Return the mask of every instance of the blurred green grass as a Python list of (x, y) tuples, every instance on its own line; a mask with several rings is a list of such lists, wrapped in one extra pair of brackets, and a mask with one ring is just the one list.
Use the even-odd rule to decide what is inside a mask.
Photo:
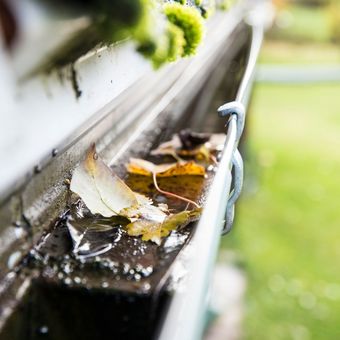
[[(338, 198), (340, 191), (340, 84), (303, 84), (299, 85), (256, 84), (247, 124), (249, 133), (246, 148), (246, 179), (245, 192), (237, 207), (237, 220), (233, 231), (222, 240), (221, 249), (231, 253), (237, 264), (241, 264), (248, 279), (244, 330), (245, 339), (256, 340), (289, 339), (304, 340), (308, 339), (333, 340), (340, 339), (340, 245), (340, 211)], [(292, 6), (289, 10), (295, 19), (289, 27), (272, 32), (264, 45), (260, 59), (263, 64), (288, 64), (295, 65), (318, 64), (335, 64), (339, 62), (340, 47), (330, 43), (326, 12), (324, 8), (315, 9)]]
[(340, 61), (340, 47), (329, 43), (298, 43), (290, 41), (274, 40), (266, 40), (263, 46), (262, 53), (259, 59), (259, 64), (275, 64), (296, 65), (298, 64), (303, 65), (310, 64), (308, 65), (323, 64), (338, 64)]
[(293, 4), (278, 12), (276, 23), (273, 27), (267, 34), (262, 53), (260, 57), (259, 63), (268, 64), (318, 64), (322, 63), (333, 64), (339, 63), (340, 59), (340, 46), (331, 43), (333, 31), (331, 25), (331, 18), (335, 8), (326, 6), (322, 7), (309, 7)]
[(339, 141), (340, 125), (340, 84), (338, 85), (310, 85), (306, 86), (262, 85), (256, 86), (251, 113), (249, 144), (255, 157), (250, 165), (252, 172), (257, 174), (258, 190), (255, 195), (245, 195), (237, 208), (237, 223), (232, 233), (222, 241), (222, 248), (234, 251), (242, 260), (248, 279), (247, 308), (245, 329), (246, 339), (340, 339), (339, 321), (340, 309), (340, 276), (339, 265), (340, 261), (338, 196), (340, 191), (340, 145)]
[(291, 5), (278, 13), (277, 22), (278, 26), (274, 27), (268, 35), (269, 38), (299, 42), (317, 42), (322, 43), (330, 41), (331, 34), (330, 15), (328, 6), (316, 7), (311, 7), (294, 4), (296, 5)]

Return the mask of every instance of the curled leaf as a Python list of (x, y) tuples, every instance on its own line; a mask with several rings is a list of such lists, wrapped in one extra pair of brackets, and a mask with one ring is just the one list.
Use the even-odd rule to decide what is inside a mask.
[(151, 155), (168, 155), (173, 156), (176, 160), (181, 160), (180, 157), (194, 157), (200, 159), (208, 160), (211, 159), (211, 153), (222, 150), (225, 142), (226, 135), (222, 133), (223, 134), (216, 134), (196, 133), (187, 129), (181, 131), (173, 136), (171, 140), (161, 144), (155, 149), (151, 151)]
[(138, 201), (133, 191), (117, 176), (113, 172), (100, 158), (96, 152), (95, 145), (93, 145), (88, 151), (85, 159), (75, 170), (72, 177), (70, 188), (71, 190), (80, 196), (86, 205), (93, 214), (99, 214), (105, 217), (110, 217), (114, 215), (118, 215), (120, 210), (138, 204)]

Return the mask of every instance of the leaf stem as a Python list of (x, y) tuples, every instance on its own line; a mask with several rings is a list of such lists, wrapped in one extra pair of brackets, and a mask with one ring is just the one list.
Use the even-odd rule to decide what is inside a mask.
[(218, 163), (216, 157), (214, 155), (210, 154), (209, 156), (210, 160), (214, 163), (215, 166), (219, 164)]
[(156, 172), (153, 172), (152, 174), (153, 178), (153, 182), (156, 189), (161, 193), (168, 196), (176, 198), (194, 205), (196, 208), (200, 208), (200, 206), (195, 202), (189, 199), (179, 195), (166, 191), (163, 190), (158, 186), (157, 179), (156, 175), (157, 176)]

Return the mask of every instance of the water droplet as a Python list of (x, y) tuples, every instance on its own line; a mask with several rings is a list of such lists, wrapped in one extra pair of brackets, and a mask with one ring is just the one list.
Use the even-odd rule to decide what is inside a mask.
[(143, 266), (141, 264), (137, 264), (135, 267), (136, 272), (141, 272), (143, 270)]
[(17, 238), (18, 239), (20, 239), (26, 235), (26, 232), (24, 228), (20, 227), (17, 227), (14, 229), (15, 235)]
[(17, 251), (13, 253), (9, 256), (7, 263), (7, 265), (9, 269), (13, 269), (18, 263), (22, 255), (23, 254), (19, 251)]
[(137, 281), (141, 281), (140, 280), (142, 276), (141, 275), (137, 273), (137, 274), (134, 275), (134, 279)]
[(147, 282), (143, 284), (142, 287), (142, 291), (146, 292), (150, 290), (151, 288), (151, 287), (150, 283)]
[(146, 277), (150, 275), (150, 273), (151, 275), (153, 271), (153, 267), (151, 266), (147, 267), (142, 269), (144, 270), (141, 271), (144, 276)]
[(54, 148), (52, 151), (52, 157), (58, 156), (57, 155), (59, 151), (57, 150), (59, 149)]
[(48, 277), (52, 278), (55, 274), (55, 272), (52, 267), (48, 266), (47, 266), (44, 271), (44, 275), (46, 275)]
[(41, 326), (38, 330), (38, 333), (41, 334), (48, 334), (49, 329), (48, 328), (48, 327), (44, 325), (45, 326)]
[(128, 274), (128, 273), (130, 269), (130, 265), (128, 263), (124, 263), (123, 266), (123, 274)]
[(42, 169), (41, 165), (36, 165), (34, 168), (34, 173), (36, 174), (40, 173)]
[(64, 273), (69, 274), (73, 271), (73, 270), (70, 263), (66, 263), (63, 267), (63, 269)]
[(77, 277), (74, 277), (74, 282), (78, 284), (82, 283), (81, 282), (81, 278)]
[(67, 277), (68, 278), (65, 278), (64, 282), (66, 285), (70, 285), (72, 282), (71, 278)]

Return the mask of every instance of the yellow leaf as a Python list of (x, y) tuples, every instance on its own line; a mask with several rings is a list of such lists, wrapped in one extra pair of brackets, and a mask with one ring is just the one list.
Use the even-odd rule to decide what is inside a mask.
[(128, 235), (133, 236), (142, 236), (142, 241), (151, 241), (159, 245), (161, 244), (161, 239), (169, 235), (171, 231), (184, 226), (191, 222), (199, 217), (201, 209), (196, 209), (191, 211), (183, 211), (177, 214), (173, 214), (164, 219), (164, 221), (160, 223), (144, 219), (140, 219), (127, 225), (126, 227)]
[(128, 172), (148, 176), (152, 176), (153, 173), (160, 177), (168, 177), (184, 175), (194, 175), (203, 176), (205, 175), (205, 171), (204, 167), (192, 161), (188, 162), (181, 162), (166, 164), (156, 165), (151, 162), (141, 159), (131, 158), (129, 163), (126, 165)]

